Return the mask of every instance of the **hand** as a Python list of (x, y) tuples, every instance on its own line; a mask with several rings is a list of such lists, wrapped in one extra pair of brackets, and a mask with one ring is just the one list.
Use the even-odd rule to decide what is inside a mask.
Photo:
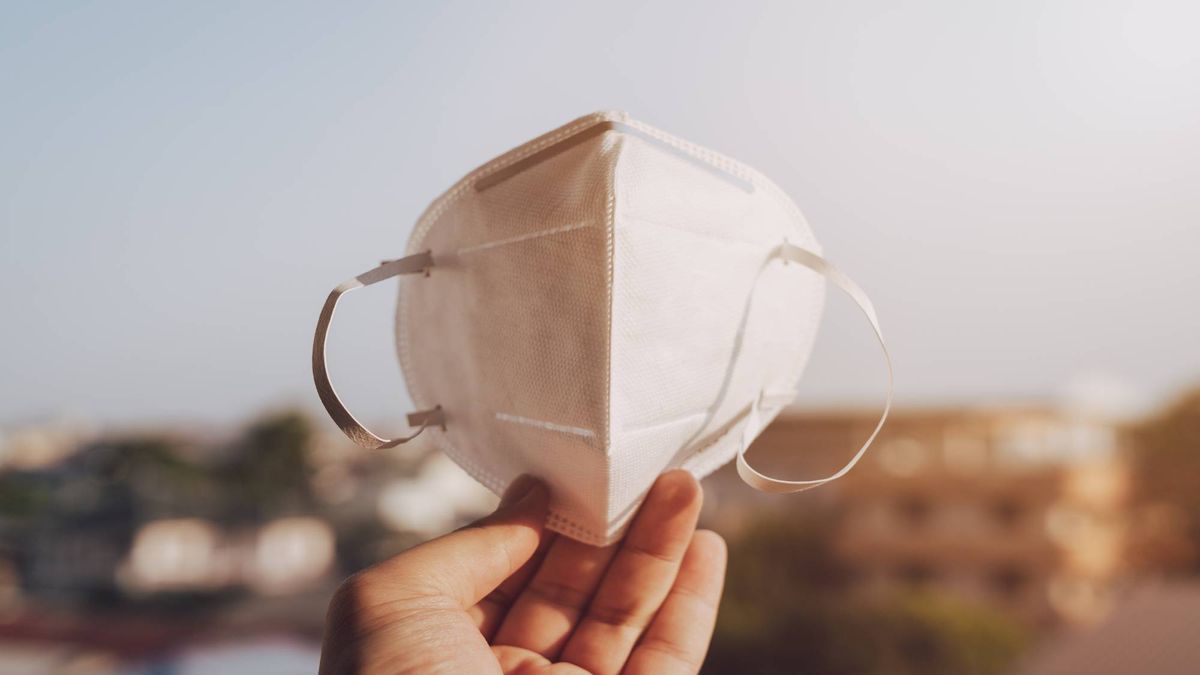
[(699, 672), (712, 633), (723, 582), (726, 554), (723, 539), (711, 531), (694, 531), (703, 495), (693, 476), (680, 470), (659, 477), (622, 542), (599, 549), (543, 530), (548, 498), (545, 487), (533, 479), (519, 478), (504, 496), (497, 511), (471, 526), (416, 547), (348, 579), (337, 591), (330, 605), (320, 671), (323, 675), (350, 673), (413, 673), (602, 674), (617, 673), (665, 675)]

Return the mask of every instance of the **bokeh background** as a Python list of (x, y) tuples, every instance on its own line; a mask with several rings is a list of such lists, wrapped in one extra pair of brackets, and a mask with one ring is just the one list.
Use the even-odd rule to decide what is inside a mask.
[[(0, 671), (96, 673), (313, 672), (327, 596), (343, 575), (489, 510), (495, 500), (428, 447), (365, 454), (349, 446), (320, 412), (307, 367), (315, 314), (332, 285), (399, 253), (420, 210), (473, 166), (583, 113), (611, 107), (756, 166), (795, 197), (831, 257), (873, 295), (897, 365), (898, 413), (867, 464), (840, 483), (795, 498), (757, 496), (726, 470), (706, 481), (706, 521), (732, 544), (727, 598), (707, 669), (714, 673), (1007, 673), (1191, 672), (1200, 640), (1185, 618), (1200, 613), (1200, 264), (1200, 8), (1191, 2), (1141, 2), (465, 3), (5, 3), (0, 16)], [(798, 402), (751, 451), (755, 463), (798, 479), (839, 463), (868, 430), (883, 387), (876, 347), (850, 305), (834, 295)], [(392, 292), (370, 290), (343, 304), (329, 350), (343, 398), (383, 431), (400, 432), (409, 403), (392, 353)]]

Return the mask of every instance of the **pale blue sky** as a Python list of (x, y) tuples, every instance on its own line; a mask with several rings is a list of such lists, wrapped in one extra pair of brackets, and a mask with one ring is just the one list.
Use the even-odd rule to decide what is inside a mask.
[[(795, 197), (833, 258), (872, 293), (895, 354), (901, 403), (946, 403), (1049, 398), (1086, 374), (1114, 378), (1139, 396), (1159, 398), (1200, 377), (1200, 40), (1200, 11), (1187, 2), (946, 2), (668, 3), (6, 3), (0, 10), (0, 336), (0, 423), (65, 412), (113, 422), (239, 419), (264, 406), (292, 402), (317, 406), (308, 371), (312, 324), (329, 287), (402, 251), (412, 223), (426, 204), (473, 166), (560, 123), (595, 109), (614, 108), (759, 167)], [(336, 381), (352, 407), (395, 428), (407, 401), (391, 347), (392, 289), (370, 290), (345, 302), (331, 346)], [(813, 403), (875, 401), (880, 377), (866, 327), (835, 298), (802, 398)]]

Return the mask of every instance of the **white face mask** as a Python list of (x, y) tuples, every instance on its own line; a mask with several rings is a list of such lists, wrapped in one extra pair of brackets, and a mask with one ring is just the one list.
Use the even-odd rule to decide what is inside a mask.
[[(853, 467), (882, 426), (887, 409), (867, 442), (838, 474), (814, 481), (782, 481), (759, 474), (742, 457), (747, 446), (793, 396), (815, 338), (828, 279), (856, 300), (879, 336), (874, 310), (860, 289), (819, 257), (821, 249), (796, 206), (772, 182), (748, 167), (616, 113), (597, 113), (579, 119), (507, 153), (476, 170), (432, 203), (416, 225), (405, 256), (340, 285), (329, 297), (318, 324), (312, 362), (318, 391), (328, 412), (352, 440), (366, 447), (394, 446), (416, 436), (388, 441), (369, 432), (344, 408), (329, 382), (324, 355), (325, 337), (337, 300), (348, 291), (404, 273), (396, 317), (397, 351), (413, 399), (421, 411), (408, 416), (410, 425), (428, 428), (436, 443), (469, 473), (498, 494), (521, 473), (539, 477), (552, 488), (550, 529), (594, 545), (617, 540), (657, 475), (679, 466), (701, 477), (737, 456), (739, 474), (755, 488), (775, 492), (797, 492), (835, 479)], [(891, 365), (888, 361), (888, 406), (891, 399)]]

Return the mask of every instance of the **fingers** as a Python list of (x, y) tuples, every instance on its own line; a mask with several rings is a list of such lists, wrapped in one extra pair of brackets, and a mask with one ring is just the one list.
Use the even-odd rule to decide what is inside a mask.
[(497, 511), (472, 525), (418, 546), (363, 573), (386, 594), (416, 596), (440, 596), (450, 598), (460, 607), (467, 608), (478, 602), (519, 570), (535, 553), (543, 536), (543, 526), (548, 506), (548, 492), (543, 484), (529, 477), (522, 477), (513, 483)]
[(481, 633), (490, 643), (504, 619), (510, 612), (512, 606), (531, 577), (540, 567), (550, 547), (558, 540), (558, 536), (549, 532), (545, 532), (534, 555), (516, 572), (474, 606), (467, 611)]
[(557, 657), (592, 596), (616, 550), (616, 545), (605, 547), (593, 547), (564, 537), (558, 539), (550, 549), (543, 563), (509, 611), (492, 643), (523, 648), (552, 660)]
[(694, 536), (685, 556), (674, 585), (646, 632), (633, 651), (624, 671), (630, 675), (681, 675), (699, 673), (711, 638), (723, 585), (727, 554), (725, 544), (719, 535), (710, 531), (698, 531)]
[(582, 620), (563, 649), (561, 659), (600, 675), (619, 672), (638, 639), (666, 597), (674, 582), (682, 559), (690, 543), (701, 505), (702, 493), (696, 480), (686, 471), (673, 471), (660, 476), (648, 495), (603, 579)]
[(593, 675), (573, 664), (559, 663), (552, 663), (544, 657), (534, 652), (510, 646), (492, 646), (492, 652), (502, 672), (508, 675)]

